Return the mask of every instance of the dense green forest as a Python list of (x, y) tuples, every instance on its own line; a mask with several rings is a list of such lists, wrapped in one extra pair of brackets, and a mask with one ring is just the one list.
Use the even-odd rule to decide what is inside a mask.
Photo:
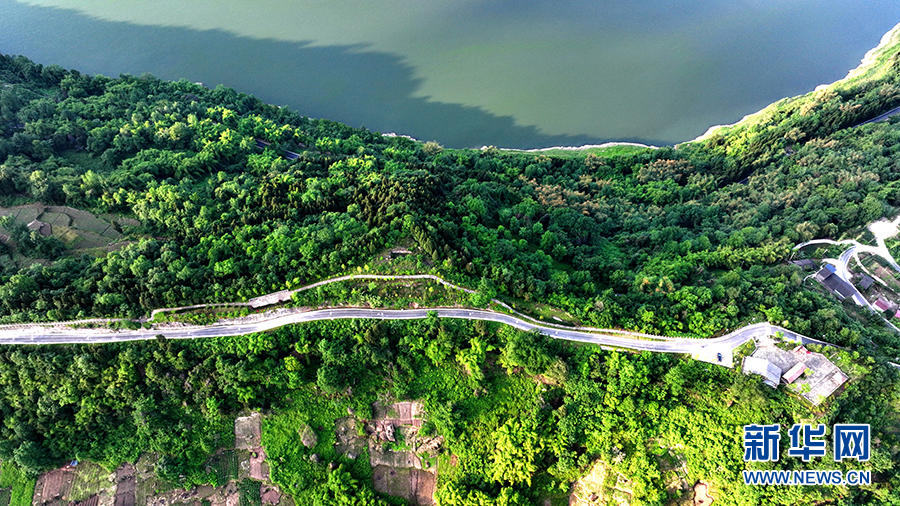
[[(840, 238), (900, 209), (900, 126), (896, 120), (850, 128), (900, 104), (900, 56), (886, 50), (873, 71), (806, 96), (777, 103), (751, 120), (686, 146), (604, 155), (544, 156), (487, 149), (458, 151), (303, 116), (226, 88), (157, 80), (153, 76), (105, 78), (0, 54), (0, 208), (34, 203), (75, 208), (107, 217), (126, 237), (115, 251), (77, 251), (63, 238), (44, 235), (11, 218), (0, 218), (7, 240), (0, 242), (0, 323), (146, 315), (153, 308), (240, 300), (355, 270), (397, 245), (408, 246), (419, 269), (479, 290), (483, 302), (494, 296), (526, 309), (534, 304), (553, 305), (589, 325), (704, 338), (761, 318), (843, 346), (858, 374), (845, 393), (815, 413), (796, 399), (729, 370), (670, 356), (621, 354), (564, 344), (490, 325), (447, 321), (317, 323), (244, 338), (99, 346), (0, 349), (0, 458), (31, 474), (76, 456), (113, 466), (149, 450), (164, 454), (158, 472), (170, 480), (204, 483), (203, 463), (211, 451), (228, 443), (234, 415), (245, 408), (262, 409), (274, 417), (267, 436), (274, 479), (303, 504), (374, 504), (392, 500), (370, 490), (366, 466), (323, 450), (330, 462), (312, 463), (278, 429), (278, 416), (325, 417), (339, 407), (365, 411), (382, 391), (398, 399), (424, 399), (432, 430), (444, 436), (459, 465), (440, 479), (439, 504), (535, 504), (545, 498), (560, 500), (590, 463), (601, 458), (633, 479), (635, 500), (645, 505), (666, 503), (659, 456), (678, 447), (693, 478), (715, 479), (723, 504), (900, 504), (900, 483), (892, 467), (897, 453), (897, 371), (883, 360), (900, 356), (900, 339), (875, 316), (827, 295), (787, 260), (795, 243), (818, 237)], [(792, 423), (815, 417), (823, 423), (872, 423), (875, 485), (855, 488), (747, 487), (741, 483), (741, 424)], [(785, 459), (771, 468), (790, 468), (798, 463)], [(816, 461), (801, 468), (840, 466)]]
[[(0, 92), (0, 160), (0, 204), (12, 206), (36, 201), (141, 220), (141, 227), (129, 230), (130, 245), (98, 258), (68, 253), (58, 239), (10, 226), (2, 263), (2, 322), (64, 320), (96, 316), (140, 316), (155, 308), (202, 302), (234, 301), (346, 272), (399, 243), (414, 245), (422, 269), (514, 302), (544, 302), (565, 310), (587, 324), (663, 334), (707, 336), (757, 318), (788, 322), (793, 330), (840, 344), (876, 346), (891, 357), (900, 355), (897, 337), (860, 314), (850, 318), (838, 304), (801, 284), (802, 270), (785, 264), (795, 242), (816, 237), (837, 237), (893, 212), (900, 199), (895, 168), (898, 131), (891, 122), (842, 129), (900, 102), (896, 71), (843, 89), (824, 90), (774, 109), (762, 121), (677, 149), (666, 148), (608, 157), (593, 155), (564, 158), (486, 150), (452, 150), (302, 116), (221, 87), (213, 90), (185, 82), (167, 83), (148, 76), (112, 79), (37, 65), (25, 59), (4, 57), (0, 74), (7, 83)], [(299, 155), (289, 161), (284, 149)]]
[[(371, 490), (369, 462), (337, 453), (327, 427), (350, 408), (365, 418), (373, 402), (386, 397), (423, 399), (429, 418), (427, 429), (447, 438), (444, 451), (457, 457), (458, 463), (443, 470), (436, 497), (443, 506), (494, 504), (517, 505), (540, 504), (544, 498), (565, 505), (570, 485), (595, 459), (602, 459), (632, 480), (635, 504), (664, 504), (668, 501), (662, 464), (675, 453), (685, 460), (689, 476), (714, 483), (721, 504), (811, 504), (840, 499), (846, 504), (891, 504), (900, 488), (893, 464), (897, 450), (897, 373), (890, 367), (844, 351), (842, 365), (861, 379), (853, 382), (841, 396), (815, 415), (796, 398), (762, 385), (758, 379), (704, 363), (662, 354), (624, 354), (568, 344), (490, 324), (434, 318), (414, 322), (354, 320), (286, 327), (267, 334), (193, 341), (160, 340), (135, 344), (5, 349), (0, 355), (0, 407), (4, 422), (0, 455), (30, 473), (53, 467), (74, 456), (114, 467), (121, 461), (134, 461), (140, 452), (155, 451), (164, 455), (156, 471), (175, 483), (202, 483), (211, 479), (202, 465), (216, 448), (231, 444), (233, 415), (248, 406), (272, 413), (262, 432), (275, 481), (301, 504), (389, 504)], [(877, 477), (874, 485), (852, 488), (810, 487), (754, 487), (742, 485), (742, 425), (754, 423), (795, 423), (813, 416), (824, 424), (864, 420), (873, 427), (873, 456), (869, 463), (789, 460), (754, 466), (763, 469), (868, 469)], [(298, 428), (308, 423), (321, 428), (319, 445), (308, 449), (298, 444)]]

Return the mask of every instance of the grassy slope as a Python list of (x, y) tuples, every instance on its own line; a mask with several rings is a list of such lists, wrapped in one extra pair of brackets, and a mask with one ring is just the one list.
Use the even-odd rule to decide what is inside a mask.
[(3, 462), (0, 466), (0, 487), (4, 488), (11, 487), (11, 493), (10, 506), (31, 506), (36, 480), (32, 478), (27, 477), (25, 473), (17, 467), (12, 462)]

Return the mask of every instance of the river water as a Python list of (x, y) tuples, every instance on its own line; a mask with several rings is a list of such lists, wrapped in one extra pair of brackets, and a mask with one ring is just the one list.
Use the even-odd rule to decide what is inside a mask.
[(313, 117), (323, 117), (383, 132), (396, 132), (454, 147), (496, 146), (527, 148), (621, 140), (669, 144), (696, 137), (713, 124), (732, 122), (778, 99), (812, 90), (816, 85), (842, 78), (900, 17), (900, 3), (895, 0), (641, 0), (415, 0), (216, 0), (0, 0), (0, 52), (24, 55), (36, 61), (107, 75), (152, 73), (166, 79), (184, 78), (213, 86), (221, 83)]

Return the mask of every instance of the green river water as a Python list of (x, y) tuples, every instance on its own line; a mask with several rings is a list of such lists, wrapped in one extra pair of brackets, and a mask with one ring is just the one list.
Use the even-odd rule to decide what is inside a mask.
[(696, 137), (713, 124), (732, 122), (782, 97), (811, 91), (816, 85), (842, 78), (900, 19), (900, 3), (895, 0), (840, 1), (834, 0), (648, 0), (640, 1), (330, 0), (153, 0), (0, 0), (0, 52), (24, 55), (36, 61), (112, 76), (149, 72), (163, 78), (197, 80), (211, 87), (221, 83), (313, 117), (323, 117), (383, 132), (396, 132), (454, 147), (496, 146), (527, 148), (621, 140), (668, 144)]

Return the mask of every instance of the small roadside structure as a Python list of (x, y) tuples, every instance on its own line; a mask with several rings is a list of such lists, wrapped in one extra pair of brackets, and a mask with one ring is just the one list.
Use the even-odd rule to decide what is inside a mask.
[(45, 222), (37, 220), (33, 220), (27, 224), (27, 228), (32, 231), (37, 231), (41, 236), (46, 237), (50, 237), (52, 233), (51, 225)]
[(803, 362), (799, 362), (796, 364), (781, 377), (787, 384), (793, 383), (802, 373), (809, 369)]
[(764, 383), (776, 389), (781, 377), (782, 371), (779, 367), (765, 359), (752, 356), (744, 357), (742, 371), (746, 374), (757, 374), (764, 378)]
[(798, 266), (804, 269), (815, 269), (815, 264), (813, 260), (807, 259), (801, 259), (799, 260), (794, 260), (789, 262), (790, 264)]
[(890, 309), (891, 308), (891, 304), (885, 299), (883, 297), (879, 297), (875, 302), (873, 305), (877, 308), (882, 311), (886, 311)]
[[(785, 350), (776, 346), (771, 342), (760, 344), (751, 356), (745, 358), (745, 373), (746, 371), (746, 361), (752, 358), (772, 365), (779, 370), (779, 379), (814, 405), (818, 405), (829, 397), (849, 379), (838, 367), (822, 354), (810, 351), (800, 344), (791, 350)], [(780, 371), (786, 371), (782, 376)]]
[(843, 300), (854, 295), (854, 287), (836, 275), (834, 266), (827, 264), (815, 274), (815, 279), (819, 282), (834, 295)]
[(863, 273), (859, 282), (859, 287), (864, 290), (868, 290), (874, 282), (874, 279), (869, 276)]
[(390, 251), (389, 254), (390, 259), (394, 259), (404, 257), (413, 253), (410, 250), (405, 248), (397, 248)]

